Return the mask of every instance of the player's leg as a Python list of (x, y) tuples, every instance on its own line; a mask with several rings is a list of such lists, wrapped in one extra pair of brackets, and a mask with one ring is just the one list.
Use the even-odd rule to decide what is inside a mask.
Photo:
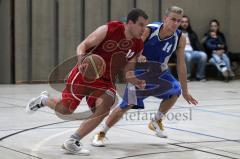
[[(56, 111), (58, 113), (60, 113), (64, 115), (72, 114), (72, 112), (76, 109), (80, 102), (80, 99), (79, 101), (73, 98), (73, 96), (71, 99), (71, 93), (67, 93), (66, 89), (65, 89), (62, 94), (62, 99), (57, 99), (49, 98), (47, 93), (46, 92), (42, 93), (41, 94), (39, 97), (32, 99), (29, 103), (27, 107), (30, 112), (33, 112), (37, 110), (42, 107), (47, 106), (52, 109)], [(64, 145), (61, 147), (65, 149), (69, 152), (76, 154), (85, 155), (89, 155), (90, 152), (82, 147), (79, 141), (79, 140), (76, 139), (76, 136), (72, 135), (72, 136), (69, 140), (65, 141)], [(60, 114), (56, 114), (61, 118), (64, 116), (60, 116)], [(70, 116), (70, 118), (68, 115), (68, 119), (73, 117)]]
[[(80, 75), (77, 67), (74, 67), (69, 75), (67, 80), (66, 85), (62, 93), (62, 98), (55, 97), (53, 98), (49, 96), (48, 92), (45, 91), (41, 93), (38, 97), (34, 98), (32, 98), (26, 107), (26, 111), (30, 113), (34, 112), (40, 108), (47, 106), (52, 109), (61, 114), (67, 115), (68, 114), (72, 114), (72, 113), (76, 108), (80, 102), (82, 97), (84, 97), (77, 92), (77, 95), (72, 94), (74, 93), (73, 90), (78, 90), (80, 81), (81, 81), (81, 75)], [(82, 91), (85, 91), (85, 89), (82, 89)]]
[(164, 115), (169, 111), (176, 102), (178, 98), (178, 96), (176, 95), (171, 96), (169, 99), (164, 99), (160, 104), (160, 106), (158, 111), (160, 112)]
[(80, 153), (77, 151), (81, 151), (81, 148), (80, 150), (78, 149), (82, 147), (80, 146), (78, 146), (81, 139), (84, 137), (99, 125), (102, 121), (109, 113), (110, 109), (114, 102), (115, 98), (115, 93), (112, 92), (111, 94), (109, 93), (105, 93), (101, 95), (102, 96), (96, 98), (88, 99), (88, 103), (91, 107), (92, 103), (91, 105), (90, 103), (94, 102), (95, 108), (94, 112), (93, 113), (88, 119), (84, 121), (74, 134), (68, 140), (64, 142), (64, 147), (74, 153)]
[(130, 109), (131, 109), (132, 105), (129, 105), (124, 108), (118, 107), (115, 108), (108, 117), (106, 121), (103, 125), (103, 126), (100, 131), (96, 134), (95, 135), (93, 138), (92, 143), (93, 146), (102, 147), (100, 146), (105, 146), (104, 140), (107, 132), (108, 132), (108, 130), (120, 120), (124, 114), (125, 113)]
[[(99, 146), (104, 146), (104, 139), (109, 129), (119, 121), (126, 112), (134, 106), (144, 107), (143, 103), (143, 99), (137, 98), (135, 89), (129, 89), (129, 87), (131, 87), (134, 85), (128, 84), (127, 83), (124, 94), (123, 99), (120, 105), (115, 108), (108, 117), (106, 121), (103, 125), (103, 126), (97, 134), (93, 137), (92, 144), (94, 146), (101, 147)], [(135, 86), (133, 87), (135, 88)]]
[(162, 122), (163, 118), (165, 115), (172, 107), (176, 102), (178, 98), (179, 97), (175, 95), (171, 97), (171, 98), (163, 100), (160, 105), (159, 109), (154, 117), (151, 121), (148, 126), (150, 130), (156, 131), (156, 135), (160, 137), (165, 138), (167, 137), (167, 134), (166, 133)]
[(114, 102), (114, 97), (107, 94), (103, 94), (101, 97), (96, 100), (96, 109), (94, 113), (90, 118), (83, 122), (77, 132), (82, 137), (84, 137), (86, 135), (98, 126), (106, 116), (108, 116), (110, 109)]
[(140, 107), (144, 105), (143, 102), (143, 98), (138, 98), (136, 94), (136, 87), (130, 83), (129, 82), (126, 86), (123, 97), (122, 101), (119, 106), (114, 109), (111, 113), (106, 121), (105, 125), (110, 128), (120, 120), (125, 113), (135, 105)]
[[(50, 97), (50, 96), (47, 91), (42, 92), (38, 97), (34, 98), (31, 99), (26, 108), (26, 111), (30, 113), (36, 112), (36, 111), (45, 106), (46, 106), (54, 110), (57, 114), (58, 115), (62, 114), (63, 115), (67, 115), (72, 114), (79, 104), (81, 100), (87, 93), (87, 87), (83, 86), (79, 87), (79, 85), (70, 84), (66, 84), (66, 86), (62, 92), (62, 96), (61, 98), (57, 97)], [(72, 89), (75, 89), (75, 87), (81, 89), (81, 93), (77, 92), (76, 94), (73, 94)]]
[(166, 138), (167, 136), (166, 131), (165, 133), (164, 127), (162, 122), (163, 118), (167, 112), (171, 109), (176, 102), (178, 98), (181, 93), (181, 90), (179, 82), (169, 73), (171, 72), (166, 72), (161, 78), (171, 82), (172, 86), (171, 88), (161, 95), (155, 96), (161, 99), (163, 99), (156, 114), (155, 115), (151, 120), (151, 121), (148, 126), (151, 130), (155, 131), (156, 135), (159, 137)]
[(46, 106), (52, 109), (58, 113), (65, 115), (72, 114), (72, 111), (62, 104), (62, 99), (57, 97), (53, 98), (50, 98), (48, 93), (45, 91), (38, 96), (39, 97), (33, 98), (31, 99), (26, 108), (26, 110), (28, 113), (32, 113), (37, 111), (39, 109), (45, 106)]

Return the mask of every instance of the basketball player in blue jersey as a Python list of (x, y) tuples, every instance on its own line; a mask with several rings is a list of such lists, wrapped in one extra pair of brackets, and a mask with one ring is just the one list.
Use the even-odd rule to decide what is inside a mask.
[[(189, 94), (187, 86), (186, 69), (185, 61), (184, 56), (184, 50), (186, 41), (185, 37), (181, 35), (181, 31), (177, 29), (180, 25), (183, 14), (183, 9), (173, 6), (166, 10), (163, 22), (155, 22), (148, 25), (142, 37), (145, 42), (144, 45), (143, 55), (138, 59), (144, 62), (146, 57), (147, 63), (152, 63), (151, 69), (154, 69), (153, 73), (142, 74), (144, 71), (135, 70), (135, 75), (139, 78), (145, 79), (146, 85), (144, 91), (142, 91), (131, 84), (127, 84), (123, 100), (119, 107), (115, 108), (109, 116), (100, 132), (95, 135), (92, 142), (92, 145), (97, 146), (104, 146), (104, 139), (107, 132), (116, 122), (120, 120), (124, 113), (130, 109), (134, 106), (140, 107), (144, 107), (143, 99), (149, 96), (153, 96), (162, 99), (160, 106), (155, 116), (151, 121), (148, 126), (151, 130), (155, 131), (156, 135), (163, 138), (167, 137), (162, 123), (162, 119), (165, 115), (175, 103), (182, 92), (183, 96), (188, 103), (196, 105), (197, 101)], [(170, 57), (174, 51), (176, 51), (177, 57), (177, 67), (178, 75), (180, 83), (174, 78), (168, 70), (168, 61)], [(160, 87), (155, 88), (156, 84)]]

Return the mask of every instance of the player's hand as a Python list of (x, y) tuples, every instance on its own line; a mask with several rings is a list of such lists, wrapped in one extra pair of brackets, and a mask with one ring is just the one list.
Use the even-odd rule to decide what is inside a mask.
[(82, 62), (86, 56), (85, 54), (78, 54), (77, 57), (78, 62), (77, 60), (77, 62), (79, 65), (83, 63)]
[(140, 55), (137, 60), (137, 62), (141, 63), (146, 62), (146, 57), (142, 55)]
[(183, 92), (183, 94), (182, 94), (184, 98), (188, 103), (188, 104), (192, 104), (197, 105), (198, 103), (198, 101), (194, 98), (187, 92)]
[(78, 64), (78, 69), (81, 74), (83, 74), (85, 71), (88, 65), (87, 63), (81, 63), (83, 64)]
[(146, 81), (144, 80), (137, 80), (134, 85), (138, 88), (140, 89), (144, 89), (146, 85)]
[(86, 56), (85, 54), (78, 54), (77, 59), (78, 57), (78, 61), (77, 61), (79, 72), (81, 73), (85, 72), (85, 68), (86, 69), (88, 65), (86, 63), (84, 64), (82, 63), (84, 59)]

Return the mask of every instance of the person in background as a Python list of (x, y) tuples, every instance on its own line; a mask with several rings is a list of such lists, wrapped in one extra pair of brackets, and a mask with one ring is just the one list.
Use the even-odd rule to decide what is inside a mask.
[(196, 80), (199, 81), (206, 81), (205, 76), (205, 68), (207, 61), (207, 54), (201, 50), (201, 46), (197, 35), (192, 29), (189, 18), (188, 16), (184, 15), (181, 21), (181, 23), (179, 29), (182, 30), (182, 34), (186, 37), (186, 45), (184, 50), (185, 52), (185, 60), (187, 68), (187, 76), (188, 80), (190, 80), (192, 75), (191, 73), (192, 71), (192, 64), (196, 64), (197, 68), (196, 69)]
[(209, 59), (211, 56), (211, 52), (212, 54), (211, 50), (209, 50), (206, 46), (206, 41), (210, 36), (209, 34), (211, 31), (216, 32), (217, 36), (222, 39), (223, 45), (224, 43), (224, 48), (223, 48), (227, 53), (228, 49), (228, 48), (226, 40), (224, 33), (220, 31), (220, 24), (218, 20), (214, 19), (212, 19), (211, 21), (210, 19), (209, 26), (209, 30), (204, 34), (203, 43), (207, 53), (209, 55)]
[(234, 74), (231, 68), (230, 61), (224, 48), (225, 48), (224, 40), (223, 40), (220, 35), (219, 37), (215, 31), (210, 31), (209, 33), (209, 37), (207, 38), (205, 44), (206, 42), (206, 48), (212, 52), (211, 57), (209, 61), (215, 65), (220, 72), (222, 72), (222, 75), (226, 78), (234, 78), (235, 75)]

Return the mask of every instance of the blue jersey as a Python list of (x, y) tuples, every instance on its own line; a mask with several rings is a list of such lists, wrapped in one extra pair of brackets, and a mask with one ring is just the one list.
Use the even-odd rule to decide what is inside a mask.
[(163, 27), (163, 23), (161, 22), (154, 22), (146, 26), (149, 28), (150, 28), (151, 32), (148, 39), (145, 41), (144, 46), (143, 54), (146, 58), (149, 61), (153, 61), (161, 63), (161, 66), (162, 70), (166, 70), (168, 68), (167, 64), (173, 52), (175, 51), (178, 44), (179, 39), (181, 35), (181, 31), (180, 30), (176, 30), (176, 32), (172, 35), (171, 36), (164, 39), (160, 39), (159, 34), (160, 29)]
[[(168, 67), (168, 63), (169, 59), (174, 51), (176, 50), (180, 36), (181, 36), (181, 30), (176, 30), (171, 36), (164, 39), (160, 39), (159, 34), (160, 28), (164, 26), (162, 22), (155, 22), (148, 25), (151, 31), (150, 35), (144, 44), (143, 54), (146, 58), (151, 64), (147, 63), (146, 62), (146, 66), (150, 66), (150, 69), (145, 69), (140, 66), (136, 66), (135, 74), (138, 78), (146, 81), (146, 86), (144, 90), (140, 90), (138, 89), (130, 83), (127, 84), (123, 98), (122, 103), (118, 106), (123, 109), (128, 108), (128, 105), (135, 105), (134, 109), (135, 108), (139, 109), (140, 108), (144, 108), (143, 100), (149, 96), (153, 96), (164, 100), (170, 98), (175, 95), (178, 96), (181, 94), (181, 90), (179, 82), (177, 81), (167, 69)], [(143, 72), (148, 73), (142, 76)], [(160, 70), (161, 67), (161, 72)]]

